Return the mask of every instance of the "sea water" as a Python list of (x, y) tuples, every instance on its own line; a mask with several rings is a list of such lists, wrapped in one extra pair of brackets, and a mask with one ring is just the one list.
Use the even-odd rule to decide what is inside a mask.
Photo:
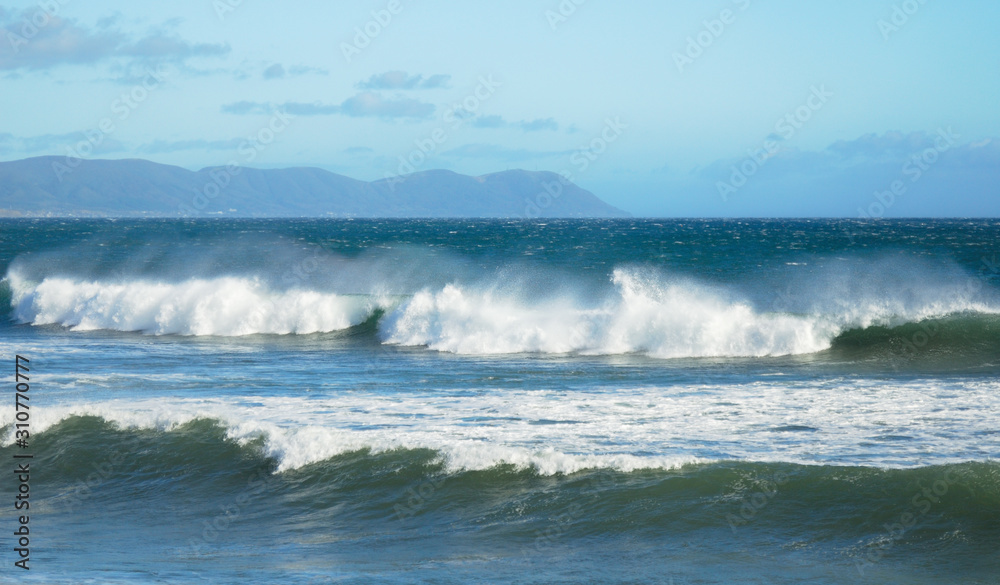
[[(3, 460), (30, 452), (30, 572), (16, 567), (15, 477), (3, 481), (4, 582), (67, 583), (809, 583), (1000, 584), (1000, 221), (973, 220), (26, 220), (0, 220), (0, 358), (7, 362), (8, 405), (0, 409)], [(24, 448), (15, 443), (14, 365), (17, 354), (30, 360), (30, 438)]]

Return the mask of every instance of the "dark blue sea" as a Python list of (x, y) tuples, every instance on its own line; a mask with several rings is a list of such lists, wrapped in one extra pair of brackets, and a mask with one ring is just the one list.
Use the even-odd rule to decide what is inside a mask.
[[(1000, 225), (998, 220), (118, 220), (0, 219), (0, 353), (6, 397), (0, 410), (5, 469), (0, 496), (0, 582), (57, 584), (494, 583), (973, 585), (1000, 583)], [(29, 360), (29, 422), (15, 407), (15, 355)], [(20, 516), (30, 514), (30, 571), (16, 567)], [(30, 511), (14, 508), (22, 483), (12, 471), (17, 461), (30, 461)], [(17, 430), (31, 431), (19, 446)]]

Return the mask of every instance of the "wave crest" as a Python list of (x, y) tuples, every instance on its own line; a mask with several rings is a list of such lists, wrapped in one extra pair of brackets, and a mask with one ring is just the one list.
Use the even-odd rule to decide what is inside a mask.
[(162, 334), (235, 336), (259, 333), (270, 334), (302, 334), (342, 330), (361, 323), (370, 316), (379, 305), (375, 299), (308, 290), (273, 291), (257, 279), (234, 277), (189, 280), (177, 283), (148, 280), (113, 282), (47, 276), (39, 283), (29, 283), (13, 272), (7, 276), (12, 290), (13, 317), (18, 321), (35, 325), (56, 324), (76, 330), (104, 329)]
[[(869, 274), (819, 274), (815, 283), (773, 290), (759, 283), (713, 285), (648, 269), (620, 266), (598, 289), (568, 278), (558, 285), (558, 275), (545, 273), (533, 280), (504, 277), (442, 283), (436, 277), (411, 288), (385, 287), (376, 282), (325, 283), (283, 290), (263, 276), (223, 276), (175, 281), (140, 278), (113, 280), (43, 274), (34, 282), (15, 269), (9, 271), (0, 292), (9, 299), (14, 320), (35, 325), (56, 324), (76, 330), (100, 329), (200, 336), (237, 336), (255, 334), (304, 334), (340, 331), (369, 322), (382, 343), (474, 355), (528, 353), (601, 355), (640, 354), (658, 358), (757, 357), (810, 354), (836, 347), (842, 338), (858, 339), (852, 332), (876, 328), (892, 329), (936, 319), (964, 316), (974, 321), (975, 339), (987, 345), (995, 340), (995, 315), (1000, 314), (992, 289), (982, 290), (947, 279), (905, 279), (901, 271), (884, 273), (877, 280)], [(960, 345), (965, 342), (953, 336), (942, 336)]]
[(761, 314), (745, 301), (731, 300), (709, 287), (686, 281), (668, 281), (638, 270), (616, 269), (613, 274), (614, 293), (597, 306), (586, 306), (569, 297), (533, 300), (501, 295), (494, 290), (478, 291), (451, 284), (438, 291), (423, 290), (398, 307), (381, 325), (382, 341), (398, 345), (419, 346), (462, 354), (494, 354), (531, 352), (608, 354), (643, 353), (662, 358), (730, 356), (759, 356), (810, 353), (828, 348), (838, 329), (826, 319), (785, 314)]

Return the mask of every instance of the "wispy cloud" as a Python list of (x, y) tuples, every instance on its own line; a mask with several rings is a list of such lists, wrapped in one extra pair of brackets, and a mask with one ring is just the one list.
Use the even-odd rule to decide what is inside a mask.
[(547, 130), (550, 131), (557, 131), (560, 127), (552, 117), (544, 119), (538, 119), (531, 121), (523, 121), (519, 124), (522, 130), (526, 132), (531, 132)]
[(283, 65), (279, 63), (274, 63), (263, 70), (262, 76), (265, 80), (282, 79), (282, 78), (298, 76), (309, 74), (323, 75), (327, 75), (330, 73), (323, 69), (305, 66), (291, 66), (287, 68)]
[(487, 116), (479, 116), (473, 121), (472, 126), (476, 128), (490, 129), (501, 128), (519, 128), (525, 132), (548, 131), (558, 131), (559, 125), (554, 118), (535, 119), (530, 121), (510, 122), (498, 115), (489, 115)]
[(42, 27), (31, 22), (39, 14), (47, 14), (36, 8), (26, 10), (18, 14), (6, 13), (1, 15), (0, 34), (7, 42), (0, 43), (0, 70), (40, 71), (67, 65), (92, 65), (100, 62), (123, 59), (131, 66), (154, 66), (166, 63), (180, 65), (193, 58), (223, 56), (230, 51), (229, 45), (224, 44), (191, 42), (162, 30), (157, 30), (138, 38), (127, 35), (114, 28), (116, 18), (102, 19), (96, 27), (86, 27), (73, 20), (49, 14)]
[(329, 115), (341, 113), (341, 106), (329, 104), (317, 103), (286, 102), (279, 107), (279, 109), (293, 115), (308, 116)]
[(491, 115), (489, 116), (479, 116), (473, 121), (472, 126), (476, 128), (500, 128), (505, 127), (509, 124), (504, 120), (502, 116), (496, 115)]
[(283, 65), (276, 63), (265, 69), (263, 73), (263, 79), (275, 79), (282, 78), (286, 76), (286, 71)]
[(431, 104), (408, 98), (385, 100), (379, 94), (372, 92), (363, 92), (344, 101), (340, 107), (340, 112), (348, 116), (359, 117), (368, 116), (386, 118), (414, 118), (418, 119), (427, 118), (433, 114), (435, 107)]
[(272, 113), (274, 109), (272, 105), (266, 103), (246, 101), (241, 101), (223, 105), (220, 112), (225, 113), (239, 115), (259, 115)]
[(105, 135), (102, 140), (96, 144), (89, 142), (84, 132), (73, 132), (64, 134), (49, 134), (27, 137), (21, 137), (8, 133), (0, 133), (0, 156), (44, 153), (55, 154), (64, 154), (66, 149), (86, 140), (91, 146), (92, 154), (105, 154), (126, 151), (124, 143)]
[(442, 156), (453, 158), (474, 159), (491, 159), (504, 162), (511, 162), (553, 157), (569, 155), (571, 151), (538, 151), (521, 148), (513, 149), (494, 144), (468, 144), (443, 152)]
[(190, 150), (232, 150), (237, 148), (245, 140), (237, 137), (233, 139), (212, 141), (201, 139), (172, 141), (156, 140), (151, 143), (143, 145), (137, 148), (137, 153), (148, 154), (154, 154), (167, 153)]
[(437, 89), (447, 87), (451, 77), (443, 74), (432, 75), (426, 78), (422, 75), (410, 75), (402, 71), (391, 71), (381, 74), (374, 75), (367, 80), (357, 84), (357, 89), (368, 90), (403, 90), (426, 89)]
[(309, 116), (338, 114), (354, 117), (376, 117), (388, 119), (399, 118), (426, 119), (432, 115), (435, 107), (431, 104), (408, 98), (384, 99), (381, 95), (371, 92), (363, 92), (346, 100), (340, 104), (288, 102), (282, 104), (242, 101), (222, 106), (221, 112), (240, 115), (261, 114), (269, 114), (280, 109), (294, 115)]
[(1000, 182), (1000, 140), (987, 139), (965, 144), (948, 128), (932, 133), (926, 132), (867, 134), (853, 140), (840, 140), (821, 150), (803, 150), (795, 148), (780, 148), (765, 157), (762, 149), (756, 159), (744, 158), (721, 159), (692, 173), (693, 183), (685, 188), (724, 196), (722, 202), (752, 202), (767, 197), (769, 201), (781, 201), (790, 216), (812, 208), (812, 213), (858, 215), (867, 213), (873, 216), (935, 214), (935, 206), (944, 199), (954, 206), (951, 215), (978, 215), (977, 205), (997, 199)]
[(203, 43), (191, 43), (178, 37), (159, 32), (118, 48), (117, 52), (128, 55), (156, 64), (165, 62), (178, 64), (192, 58), (205, 57), (218, 57), (226, 54), (231, 50), (227, 44)]
[(78, 65), (95, 63), (112, 55), (116, 49), (126, 43), (126, 38), (122, 33), (111, 30), (89, 30), (78, 25), (73, 21), (52, 16), (45, 27), (31, 25), (30, 20), (37, 10), (26, 10), (17, 18), (9, 13), (5, 15), (8, 19), (0, 29), (0, 34), (6, 42), (0, 43), (0, 70), (42, 70), (65, 64)]
[(873, 133), (862, 136), (857, 139), (849, 141), (840, 140), (828, 146), (827, 150), (847, 158), (859, 157), (873, 159), (895, 158), (916, 152), (934, 146), (935, 136), (922, 132), (914, 132), (907, 134), (896, 131), (880, 135)]

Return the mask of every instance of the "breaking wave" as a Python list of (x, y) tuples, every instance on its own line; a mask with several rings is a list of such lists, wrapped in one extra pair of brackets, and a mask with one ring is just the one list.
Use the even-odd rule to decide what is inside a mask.
[[(974, 341), (997, 340), (999, 305), (969, 286), (927, 283), (876, 290), (846, 290), (824, 285), (799, 293), (790, 304), (777, 293), (769, 304), (734, 285), (714, 285), (645, 268), (618, 267), (598, 295), (566, 286), (550, 291), (500, 278), (415, 286), (407, 294), (341, 293), (334, 287), (317, 286), (281, 289), (265, 278), (243, 275), (165, 280), (148, 277), (114, 280), (60, 275), (31, 280), (14, 268), (8, 270), (4, 287), (14, 321), (35, 325), (58, 325), (75, 330), (103, 329), (160, 335), (221, 336), (307, 334), (337, 332), (377, 319), (376, 333), (382, 343), (472, 355), (526, 353), (608, 355), (637, 353), (659, 358), (706, 357), (754, 357), (811, 354), (839, 346), (885, 343), (898, 327), (920, 337), (915, 327), (929, 320), (949, 320), (944, 326), (975, 332)], [(962, 336), (952, 335), (954, 343), (963, 343)]]

